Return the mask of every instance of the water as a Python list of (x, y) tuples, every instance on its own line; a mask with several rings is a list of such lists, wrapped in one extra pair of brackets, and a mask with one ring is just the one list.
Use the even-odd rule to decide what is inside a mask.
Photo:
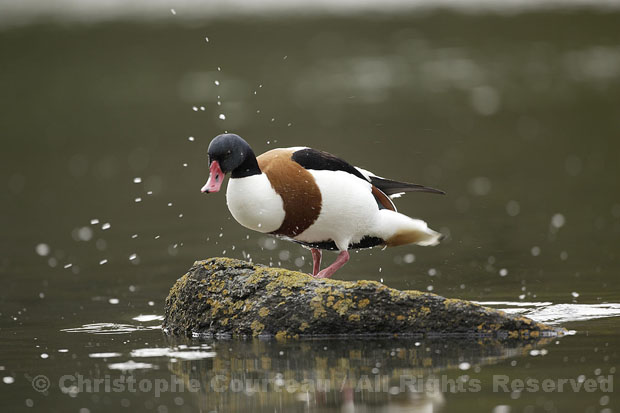
[[(181, 7), (174, 16), (167, 7), (167, 20), (64, 25), (47, 23), (0, 30), (2, 137), (2, 192), (0, 278), (0, 392), (5, 410), (80, 411), (138, 410), (165, 411), (559, 411), (608, 412), (619, 409), (616, 395), (603, 391), (618, 366), (620, 195), (617, 182), (620, 171), (618, 98), (620, 90), (620, 14), (613, 11), (540, 11), (511, 15), (419, 11), (388, 17), (304, 17), (263, 19), (235, 18), (183, 24)], [(243, 230), (228, 214), (223, 194), (203, 195), (198, 191), (207, 179), (206, 150), (210, 138), (226, 130), (242, 134), (258, 153), (280, 146), (310, 145), (342, 156), (353, 163), (387, 177), (400, 178), (443, 189), (448, 195), (409, 194), (395, 201), (401, 212), (422, 218), (449, 237), (440, 247), (379, 249), (354, 254), (338, 278), (381, 280), (391, 287), (430, 290), (440, 295), (470, 299), (566, 327), (575, 334), (537, 343), (456, 342), (426, 338), (411, 340), (206, 340), (166, 337), (159, 328), (167, 291), (196, 259), (222, 255), (311, 271), (311, 257), (300, 247)], [(597, 379), (595, 390), (514, 391), (527, 378), (539, 380), (575, 379), (575, 387)], [(457, 389), (415, 388), (413, 381), (453, 380)], [(123, 391), (113, 391), (115, 378), (124, 382)], [(91, 378), (104, 380), (96, 392)], [(135, 378), (137, 390), (126, 388)], [(509, 389), (499, 386), (508, 376)]]

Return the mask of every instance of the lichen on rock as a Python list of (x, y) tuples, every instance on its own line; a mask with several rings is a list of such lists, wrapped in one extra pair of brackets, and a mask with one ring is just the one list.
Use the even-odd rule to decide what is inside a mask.
[(562, 334), (563, 330), (542, 324), (521, 316), (509, 314), (464, 300), (448, 299), (429, 293), (395, 290), (375, 281), (345, 281), (329, 279), (316, 279), (307, 274), (279, 268), (271, 268), (229, 258), (212, 258), (195, 262), (191, 269), (176, 282), (166, 299), (164, 327), (167, 332), (177, 335), (252, 336), (274, 336), (278, 338), (294, 338), (302, 336), (361, 335), (441, 335), (456, 336), (460, 335), (492, 337), (502, 339), (526, 339)]

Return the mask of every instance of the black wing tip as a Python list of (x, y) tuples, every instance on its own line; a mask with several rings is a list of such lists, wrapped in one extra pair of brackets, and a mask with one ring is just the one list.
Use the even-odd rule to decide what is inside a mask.
[(404, 192), (423, 192), (441, 195), (446, 195), (445, 191), (430, 187), (421, 187), (417, 188), (412, 188)]
[(370, 178), (372, 184), (376, 186), (388, 195), (403, 192), (424, 192), (438, 194), (442, 195), (446, 195), (445, 191), (430, 187), (422, 185), (396, 181), (384, 178), (377, 177), (372, 175)]
[(427, 192), (438, 194), (441, 195), (445, 195), (448, 194), (444, 191), (439, 189), (433, 188), (428, 188), (431, 190)]

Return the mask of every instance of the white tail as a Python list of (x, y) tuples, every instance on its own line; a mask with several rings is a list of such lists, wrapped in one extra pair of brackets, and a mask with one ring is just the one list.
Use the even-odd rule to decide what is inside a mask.
[(394, 246), (410, 244), (415, 244), (423, 246), (437, 246), (443, 237), (443, 235), (429, 228), (426, 222), (418, 219), (414, 219), (402, 214), (387, 209), (379, 210), (380, 217), (377, 228), (377, 234), (386, 241), (386, 246)]

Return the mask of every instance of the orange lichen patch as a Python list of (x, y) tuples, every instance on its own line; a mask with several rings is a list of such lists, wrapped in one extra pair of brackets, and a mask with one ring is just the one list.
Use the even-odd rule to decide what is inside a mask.
[(353, 321), (357, 322), (360, 321), (360, 315), (358, 314), (350, 314), (348, 318), (349, 321)]
[(275, 334), (275, 338), (278, 340), (282, 340), (290, 337), (287, 332), (288, 331), (282, 330), (280, 331), (279, 331)]
[(310, 306), (313, 308), (314, 312), (313, 316), (315, 319), (324, 316), (326, 313), (322, 300), (320, 296), (314, 296), (310, 301)]
[(265, 325), (256, 320), (254, 320), (251, 324), (250, 328), (251, 327), (254, 336), (258, 335), (264, 330), (265, 326)]
[(357, 307), (361, 309), (365, 308), (370, 302), (371, 301), (367, 298), (364, 298), (357, 303)]
[(259, 310), (259, 316), (263, 317), (263, 318), (268, 316), (269, 314), (269, 309), (264, 307)]
[(341, 316), (344, 316), (352, 305), (353, 303), (351, 299), (342, 299), (338, 301), (333, 305), (333, 309)]

